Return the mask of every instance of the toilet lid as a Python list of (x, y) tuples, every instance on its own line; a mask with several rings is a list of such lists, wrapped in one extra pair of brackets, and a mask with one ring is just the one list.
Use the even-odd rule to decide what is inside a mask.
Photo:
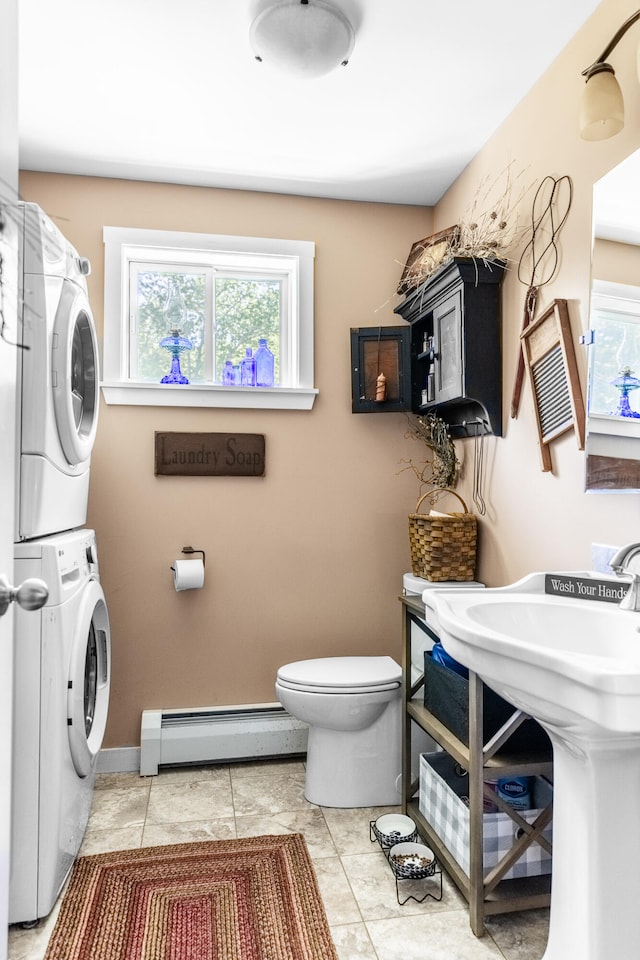
[(284, 665), (278, 670), (277, 679), (287, 684), (303, 686), (307, 688), (318, 688), (338, 690), (391, 689), (400, 684), (402, 673), (401, 667), (389, 656), (366, 657), (341, 657), (304, 660)]

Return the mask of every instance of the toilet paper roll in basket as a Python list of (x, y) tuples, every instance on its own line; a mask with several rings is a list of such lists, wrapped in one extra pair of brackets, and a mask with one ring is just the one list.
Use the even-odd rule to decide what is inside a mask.
[(204, 584), (204, 562), (200, 559), (179, 560), (175, 559), (171, 568), (173, 573), (175, 591), (179, 591), (202, 588)]

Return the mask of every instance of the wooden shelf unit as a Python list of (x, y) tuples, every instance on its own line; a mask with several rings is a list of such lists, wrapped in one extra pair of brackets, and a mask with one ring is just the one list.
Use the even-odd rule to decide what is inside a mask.
[[(540, 775), (552, 780), (553, 764), (550, 753), (508, 754), (508, 742), (493, 756), (486, 756), (483, 738), (483, 683), (475, 673), (469, 671), (469, 746), (465, 744), (425, 707), (419, 694), (424, 684), (423, 680), (411, 682), (411, 625), (415, 624), (433, 641), (438, 639), (424, 622), (424, 606), (418, 597), (402, 595), (403, 622), (402, 657), (403, 661), (402, 810), (414, 820), (421, 835), (432, 848), (446, 871), (468, 901), (471, 928), (477, 937), (484, 935), (484, 917), (502, 913), (548, 906), (550, 902), (551, 876), (545, 875), (516, 879), (500, 880), (499, 875), (507, 870), (536, 839), (526, 832), (519, 837), (500, 863), (485, 875), (483, 856), (483, 780), (498, 777)], [(470, 844), (470, 871), (468, 876), (419, 809), (419, 782), (413, 779), (411, 768), (413, 724), (428, 733), (469, 774)], [(551, 807), (550, 803), (544, 811), (545, 823), (551, 820)], [(517, 822), (522, 819), (505, 805), (504, 810)]]

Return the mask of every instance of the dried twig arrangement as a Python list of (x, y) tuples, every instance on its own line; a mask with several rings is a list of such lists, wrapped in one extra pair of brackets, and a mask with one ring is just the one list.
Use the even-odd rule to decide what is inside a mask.
[(513, 176), (510, 163), (500, 176), (494, 180), (485, 179), (480, 185), (469, 211), (459, 226), (459, 237), (457, 245), (451, 249), (451, 257), (473, 257), (484, 261), (501, 260), (507, 262), (513, 259), (512, 252), (524, 230), (518, 226), (517, 209), (529, 187), (522, 188), (519, 194), (515, 195), (516, 186), (523, 173)]
[(432, 459), (416, 463), (411, 459), (399, 461), (406, 464), (398, 473), (411, 469), (419, 480), (421, 494), (423, 486), (430, 485), (439, 488), (451, 488), (456, 485), (460, 467), (453, 442), (449, 435), (447, 426), (441, 418), (431, 414), (419, 416), (413, 420), (409, 417), (409, 426), (404, 437), (424, 443), (432, 453)]
[(517, 209), (529, 187), (523, 187), (516, 192), (522, 173), (513, 176), (510, 163), (497, 178), (483, 180), (468, 211), (459, 224), (414, 245), (400, 284), (399, 293), (406, 293), (418, 286), (444, 264), (457, 257), (477, 259), (487, 263), (498, 261), (507, 263), (514, 260), (513, 252), (523, 231), (518, 225)]

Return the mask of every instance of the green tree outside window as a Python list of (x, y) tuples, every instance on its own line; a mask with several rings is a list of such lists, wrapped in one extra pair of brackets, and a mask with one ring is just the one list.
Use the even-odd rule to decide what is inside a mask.
[[(207, 342), (206, 273), (154, 269), (137, 273), (137, 328), (135, 341), (138, 379), (158, 383), (167, 372), (169, 364), (166, 350), (159, 346), (160, 340), (170, 334), (173, 318), (169, 321), (164, 310), (171, 287), (181, 298), (184, 305), (180, 334), (192, 342), (193, 348), (182, 353), (180, 360), (182, 371), (191, 383), (206, 382)], [(280, 382), (280, 333), (281, 281), (277, 279), (253, 279), (216, 276), (214, 280), (214, 316), (212, 338), (214, 357), (209, 359), (214, 371), (214, 382), (220, 383), (225, 360), (240, 363), (248, 347), (256, 351), (259, 338), (265, 337), (274, 356), (275, 384)]]

